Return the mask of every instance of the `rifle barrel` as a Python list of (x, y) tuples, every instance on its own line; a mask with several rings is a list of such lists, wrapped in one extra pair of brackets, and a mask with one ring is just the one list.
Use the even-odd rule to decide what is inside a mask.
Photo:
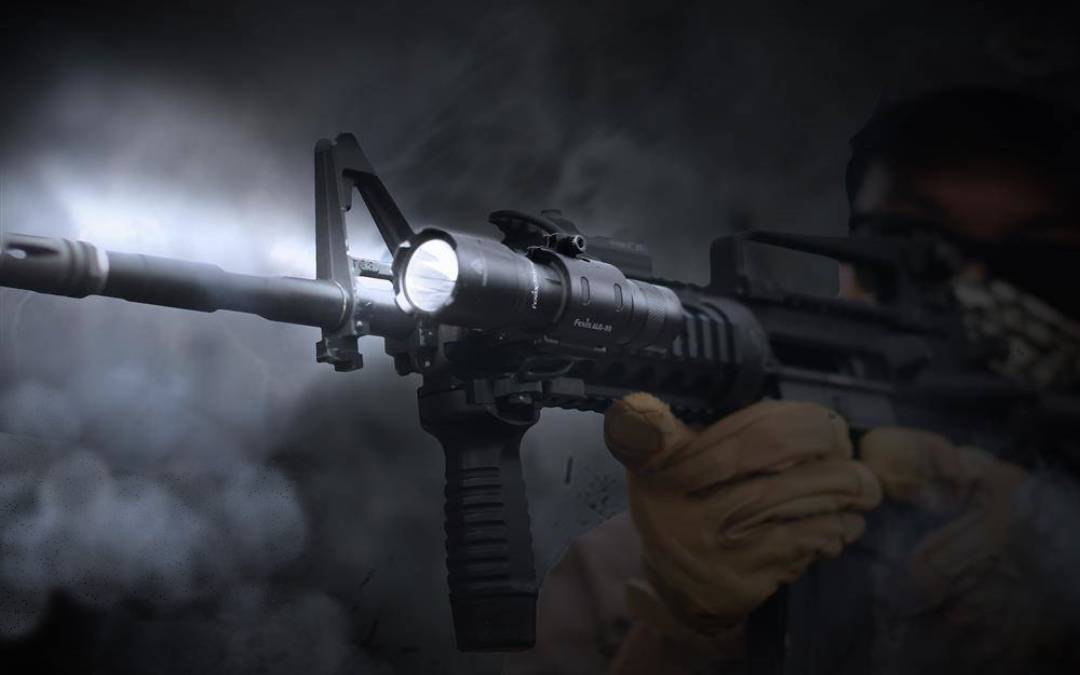
[(10, 287), (78, 298), (96, 294), (134, 302), (209, 312), (228, 310), (258, 315), (270, 320), (333, 329), (341, 325), (350, 312), (351, 295), (335, 282), (291, 277), (270, 277), (230, 273), (214, 265), (146, 255), (111, 252), (81, 241), (7, 233), (0, 242), (0, 285)]

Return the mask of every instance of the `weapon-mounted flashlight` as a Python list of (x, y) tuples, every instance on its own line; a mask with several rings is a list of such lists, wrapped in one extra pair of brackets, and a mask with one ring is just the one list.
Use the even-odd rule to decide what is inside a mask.
[(493, 240), (428, 228), (400, 248), (394, 262), (394, 280), (397, 303), (407, 312), (433, 317), (442, 322), (467, 328), (502, 329), (544, 335), (571, 343), (595, 346), (666, 345), (682, 330), (683, 313), (680, 301), (670, 288), (627, 278), (616, 266), (580, 255), (571, 255), (550, 247), (536, 246), (522, 252)]

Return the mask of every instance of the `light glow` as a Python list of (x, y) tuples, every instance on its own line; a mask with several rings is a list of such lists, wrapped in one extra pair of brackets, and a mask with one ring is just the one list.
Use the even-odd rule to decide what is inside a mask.
[(408, 259), (403, 273), (402, 289), (410, 305), (421, 312), (433, 313), (445, 306), (451, 299), (458, 279), (459, 269), (457, 254), (449, 243), (441, 239), (431, 239), (420, 244)]

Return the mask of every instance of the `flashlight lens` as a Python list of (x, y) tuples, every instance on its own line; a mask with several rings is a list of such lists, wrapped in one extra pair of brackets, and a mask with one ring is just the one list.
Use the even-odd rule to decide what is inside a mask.
[(424, 312), (435, 312), (450, 302), (458, 277), (459, 270), (457, 254), (449, 243), (441, 239), (431, 239), (419, 245), (407, 261), (404, 272), (403, 288), (408, 301), (417, 309)]

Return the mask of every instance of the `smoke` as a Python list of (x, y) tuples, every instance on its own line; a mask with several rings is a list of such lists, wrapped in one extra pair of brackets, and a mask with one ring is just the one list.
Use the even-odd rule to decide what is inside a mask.
[[(312, 148), (317, 138), (353, 130), (414, 225), (434, 224), (482, 231), (489, 210), (561, 208), (587, 232), (640, 239), (656, 253), (659, 274), (701, 282), (707, 277), (707, 241), (736, 225), (836, 233), (845, 221), (841, 179), (847, 139), (887, 86), (1003, 70), (982, 47), (978, 25), (1000, 38), (1002, 22), (979, 9), (934, 7), (936, 15), (962, 17), (953, 29), (922, 36), (908, 14), (881, 2), (830, 13), (795, 2), (749, 10), (699, 2), (680, 7), (560, 3), (286, 4), (242, 2), (207, 10), (188, 4), (68, 13), (50, 7), (10, 22), (0, 180), (0, 229), (87, 239), (106, 247), (211, 262), (239, 272), (312, 276)], [(495, 672), (497, 657), (458, 655), (453, 646), (443, 564), (441, 450), (417, 425), (414, 378), (397, 378), (376, 340), (363, 340), (366, 369), (344, 376), (313, 363), (317, 331), (233, 315), (204, 315), (93, 298), (79, 301), (0, 290), (0, 460), (0, 632), (6, 639), (47, 634), (69, 613), (89, 612), (88, 626), (71, 619), (89, 646), (70, 649), (114, 672)], [(541, 575), (573, 536), (625, 507), (619, 468), (601, 447), (599, 418), (552, 410), (525, 441), (524, 458)], [(369, 257), (385, 255), (366, 217), (350, 217), (353, 252)]]
[[(195, 600), (247, 573), (258, 578), (297, 555), (303, 544), (303, 521), (292, 488), (280, 475), (243, 466), (208, 495), (213, 503), (186, 501), (181, 495), (184, 485), (174, 487), (137, 476), (114, 476), (99, 456), (87, 451), (76, 451), (56, 461), (38, 478), (32, 495), (11, 495), (29, 504), (6, 522), (3, 538), (6, 552), (2, 577), (5, 585), (37, 596), (30, 606), (43, 607), (50, 591), (61, 589), (86, 605), (106, 608), (127, 597), (168, 605)], [(8, 637), (16, 637), (31, 626), (25, 611), (18, 612), (18, 619), (3, 622)]]
[[(5, 507), (0, 525), (0, 584), (34, 596), (28, 607), (44, 607), (51, 592), (61, 590), (89, 606), (107, 608), (128, 597), (160, 606), (204, 600), (233, 583), (263, 579), (301, 554), (307, 527), (293, 482), (266, 463), (275, 429), (266, 373), (232, 353), (232, 363), (217, 362), (217, 370), (193, 370), (188, 366), (197, 356), (213, 368), (222, 348), (198, 342), (207, 336), (189, 335), (169, 355), (167, 342), (142, 332), (148, 344), (117, 352), (101, 323), (116, 317), (93, 315), (92, 310), (79, 317), (28, 301), (21, 329), (38, 335), (35, 354), (54, 354), (54, 370), (36, 369), (0, 389), (0, 427), (7, 432), (0, 457), (0, 479)], [(33, 617), (20, 605), (8, 634), (33, 628)], [(71, 330), (102, 336), (71, 345)], [(27, 437), (52, 440), (43, 450), (25, 441)], [(50, 319), (66, 329), (44, 330)], [(156, 356), (163, 368), (147, 368)]]

